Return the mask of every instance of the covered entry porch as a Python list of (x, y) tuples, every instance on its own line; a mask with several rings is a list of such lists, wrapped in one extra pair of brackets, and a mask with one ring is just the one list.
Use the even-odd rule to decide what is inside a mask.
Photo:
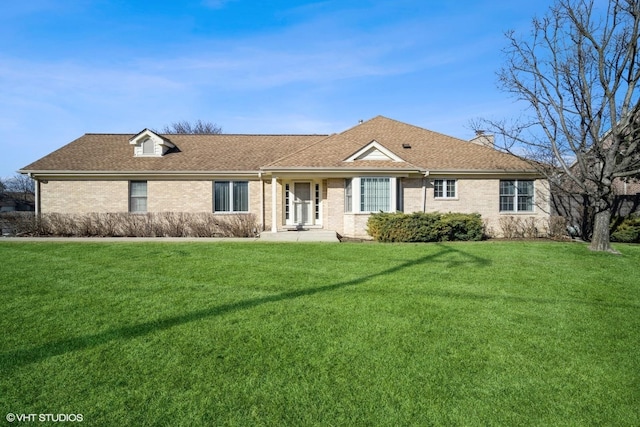
[(270, 232), (275, 234), (281, 232), (308, 230), (321, 231), (325, 226), (324, 208), (327, 202), (326, 180), (320, 177), (298, 176), (271, 176), (271, 223)]

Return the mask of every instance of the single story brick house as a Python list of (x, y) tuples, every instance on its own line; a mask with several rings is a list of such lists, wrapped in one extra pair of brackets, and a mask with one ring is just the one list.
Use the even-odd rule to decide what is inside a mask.
[(509, 216), (538, 221), (543, 229), (549, 218), (549, 192), (545, 180), (523, 160), (494, 149), (492, 136), (480, 134), (469, 142), (384, 117), (378, 116), (341, 133), (329, 135), (307, 135), (159, 134), (147, 129), (135, 135), (113, 134), (87, 134), (20, 170), (36, 180), (36, 208), (38, 213), (145, 212), (206, 212), (222, 215), (253, 213), (262, 230), (276, 232), (303, 227), (331, 230), (348, 237), (366, 237), (366, 221), (372, 212), (457, 212), (481, 214), (493, 235), (500, 235), (500, 219)]

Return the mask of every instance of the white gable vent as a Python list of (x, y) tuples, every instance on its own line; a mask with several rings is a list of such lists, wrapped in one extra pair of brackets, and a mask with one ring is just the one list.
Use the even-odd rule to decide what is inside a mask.
[(129, 143), (134, 146), (134, 157), (159, 157), (165, 154), (170, 149), (176, 147), (169, 140), (148, 129), (146, 129), (141, 132), (130, 139)]
[(374, 140), (343, 161), (348, 162), (353, 162), (357, 160), (378, 161), (388, 161), (401, 162), (403, 160), (378, 142)]

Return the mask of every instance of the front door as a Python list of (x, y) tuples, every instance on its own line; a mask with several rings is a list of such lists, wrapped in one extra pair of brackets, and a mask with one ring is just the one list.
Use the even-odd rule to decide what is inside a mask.
[(308, 225), (312, 224), (312, 209), (311, 186), (311, 182), (294, 182), (293, 195), (292, 202), (293, 200), (293, 217), (295, 225)]

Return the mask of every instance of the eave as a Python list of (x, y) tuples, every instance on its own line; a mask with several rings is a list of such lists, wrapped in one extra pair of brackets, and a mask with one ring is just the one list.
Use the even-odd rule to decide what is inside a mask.
[(66, 170), (19, 170), (18, 172), (29, 176), (37, 180), (72, 180), (76, 179), (115, 180), (211, 180), (216, 178), (237, 179), (253, 179), (266, 176), (273, 177), (311, 177), (334, 178), (362, 176), (385, 176), (406, 177), (410, 176), (445, 177), (481, 177), (485, 178), (510, 176), (515, 177), (521, 177), (542, 178), (539, 172), (532, 170), (506, 170), (502, 169), (490, 170), (445, 169), (435, 170), (429, 170), (417, 168), (405, 168), (335, 167), (331, 168), (321, 167), (266, 167), (259, 170), (252, 170), (186, 171), (88, 171)]
[(457, 169), (432, 169), (426, 172), (426, 176), (450, 176), (454, 177), (477, 176), (483, 177), (502, 176), (515, 176), (538, 177), (544, 177), (538, 171), (527, 169), (507, 169), (479, 170)]
[(91, 179), (101, 180), (114, 179), (126, 180), (130, 179), (149, 180), (164, 180), (168, 179), (181, 180), (209, 180), (215, 178), (227, 178), (246, 179), (258, 177), (261, 172), (257, 170), (253, 171), (239, 170), (241, 171), (132, 171), (100, 171), (46, 170), (18, 170), (19, 173), (26, 174), (35, 179), (40, 180), (45, 180), (49, 179), (54, 180)]
[(424, 173), (420, 169), (414, 168), (391, 168), (351, 167), (282, 167), (265, 167), (261, 169), (265, 175), (278, 177), (301, 176), (330, 178), (337, 177), (368, 176), (392, 176), (403, 177)]
[(500, 169), (482, 170), (460, 169), (433, 169), (429, 170), (415, 167), (407, 168), (396, 168), (346, 167), (335, 168), (317, 167), (265, 167), (260, 169), (267, 175), (282, 176), (291, 174), (300, 175), (304, 174), (328, 177), (341, 177), (371, 175), (382, 175), (405, 176), (411, 175), (436, 176), (450, 176), (460, 177), (471, 176), (480, 177), (513, 176), (536, 177), (543, 177), (540, 173), (534, 170), (528, 169)]

